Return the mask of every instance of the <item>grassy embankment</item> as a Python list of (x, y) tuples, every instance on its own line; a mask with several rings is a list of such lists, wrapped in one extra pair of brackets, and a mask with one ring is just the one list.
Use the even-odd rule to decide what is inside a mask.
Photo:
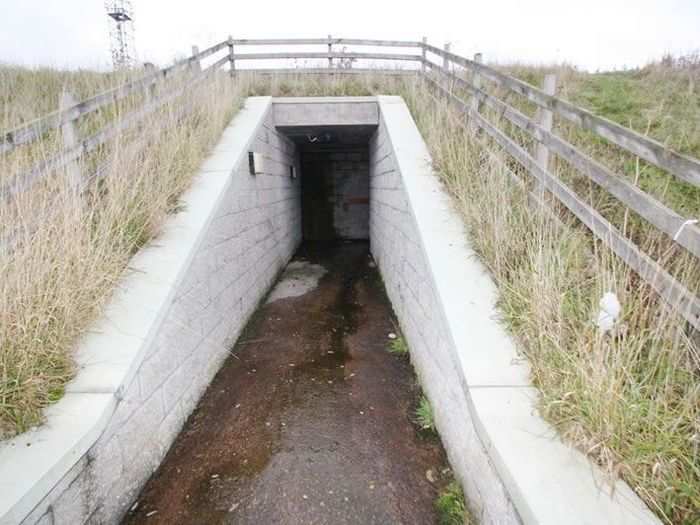
[[(120, 134), (117, 140), (82, 159), (79, 167), (83, 174), (93, 174), (99, 165), (103, 176), (92, 181), (79, 199), (68, 186), (66, 169), (56, 170), (25, 193), (0, 206), (0, 309), (0, 438), (22, 432), (41, 421), (43, 408), (61, 397), (65, 383), (74, 375), (71, 349), (100, 312), (132, 255), (146, 242), (155, 236), (167, 215), (177, 210), (178, 198), (241, 101), (240, 91), (223, 75), (191, 90), (145, 119), (141, 125)], [(123, 81), (125, 77), (88, 72), (69, 72), (2, 67), (0, 71), (0, 127), (5, 131), (57, 108), (62, 90), (69, 89), (79, 98), (95, 94)], [(53, 155), (61, 146), (56, 133), (51, 133), (41, 142), (0, 157), (0, 185), (4, 185), (38, 161)], [(107, 108), (79, 124), (82, 138), (144, 103), (143, 97), (130, 97), (114, 107)], [(192, 102), (192, 111), (182, 113), (184, 101)]]

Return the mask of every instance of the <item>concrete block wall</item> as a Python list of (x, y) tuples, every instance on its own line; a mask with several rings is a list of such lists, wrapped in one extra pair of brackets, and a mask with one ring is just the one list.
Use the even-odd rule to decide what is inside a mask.
[[(203, 167), (200, 177), (226, 176), (230, 179), (215, 202), (209, 202), (210, 210), (192, 209), (186, 195), (184, 213), (211, 213), (210, 217), (165, 310), (144, 351), (143, 358), (131, 380), (122, 388), (116, 408), (100, 438), (22, 522), (59, 524), (116, 523), (133, 503), (143, 485), (155, 470), (221, 364), (246, 322), (301, 242), (300, 179), (290, 179), (289, 165), (298, 163), (294, 144), (275, 131), (269, 99), (254, 103), (264, 118), (255, 129), (248, 149), (264, 154), (264, 172), (255, 176), (249, 174), (247, 155), (236, 154), (236, 163), (231, 165), (227, 141), (236, 130), (228, 128), (213, 156)], [(169, 231), (149, 249), (156, 258), (159, 250), (178, 235), (177, 229)]]
[(454, 472), (463, 487), (480, 523), (517, 524), (520, 519), (487, 453), (475, 431), (459, 371), (451, 355), (450, 329), (444, 318), (429, 269), (429, 265), (411, 208), (384, 119), (380, 117), (380, 124), (370, 143), (370, 238), (371, 252), (379, 268), (403, 333), (411, 350), (411, 359), (421, 384), (433, 408), (437, 426)]

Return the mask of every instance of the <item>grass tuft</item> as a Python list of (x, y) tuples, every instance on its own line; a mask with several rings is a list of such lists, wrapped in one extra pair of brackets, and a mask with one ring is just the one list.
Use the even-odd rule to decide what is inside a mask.
[(436, 429), (432, 407), (429, 401), (425, 395), (421, 395), (417, 406), (415, 410), (415, 414), (416, 422), (422, 430), (428, 431), (432, 433), (436, 433)]
[(468, 512), (461, 486), (455, 481), (451, 481), (439, 495), (435, 502), (435, 507), (438, 513), (438, 519), (439, 525), (471, 525), (476, 523)]
[[(519, 349), (530, 361), (533, 384), (541, 391), (540, 411), (565, 439), (585, 452), (612, 477), (623, 477), (666, 523), (695, 524), (700, 518), (700, 476), (697, 441), (700, 417), (700, 351), (681, 320), (673, 314), (647, 285), (565, 211), (554, 206), (555, 217), (530, 205), (525, 190), (512, 181), (523, 174), (498, 151), (497, 147), (464, 131), (459, 114), (443, 103), (419, 92), (407, 99), (440, 174), (466, 226), (472, 246), (490, 272), (499, 288), (498, 304), (502, 320), (518, 342)], [(602, 335), (594, 324), (602, 294), (613, 290), (622, 304), (621, 320), (613, 333)], [(671, 250), (675, 275), (687, 283), (698, 282), (693, 259)], [(637, 240), (644, 249), (656, 254), (667, 250), (657, 236), (637, 230)], [(590, 191), (580, 195), (601, 205)], [(568, 175), (563, 169), (556, 172), (562, 179)]]
[(407, 344), (405, 340), (402, 336), (398, 336), (396, 339), (392, 340), (388, 347), (388, 351), (393, 354), (403, 356), (407, 356), (409, 353), (409, 349)]

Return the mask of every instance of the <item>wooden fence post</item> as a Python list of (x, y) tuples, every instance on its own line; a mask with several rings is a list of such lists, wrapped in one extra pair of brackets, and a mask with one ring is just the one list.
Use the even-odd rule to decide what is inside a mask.
[[(155, 77), (150, 83), (146, 91), (146, 104), (153, 102), (157, 96), (157, 86), (159, 79)], [(145, 63), (144, 66), (147, 75), (151, 75), (156, 72), (156, 68), (154, 64), (150, 63)]]
[[(547, 131), (551, 131), (553, 126), (553, 111), (538, 107), (536, 121), (541, 127)], [(549, 171), (550, 165), (550, 153), (548, 148), (541, 143), (537, 143), (536, 148), (536, 160), (538, 165), (543, 169)], [(549, 95), (555, 95), (557, 80), (556, 74), (546, 74), (543, 81), (542, 88), (545, 93)], [(545, 189), (542, 183), (538, 181), (535, 190), (541, 201), (544, 197)]]
[[(77, 160), (73, 160), (66, 164), (66, 168), (67, 180), (69, 187), (75, 196), (79, 196), (83, 189), (84, 183), (79, 164)], [(60, 126), (61, 136), (64, 150), (70, 151), (79, 146), (79, 142), (78, 130), (74, 120), (70, 120)], [(65, 91), (61, 94), (60, 105), (61, 111), (76, 105), (77, 101), (71, 92)]]
[(426, 58), (426, 50), (425, 46), (427, 45), (427, 37), (423, 36), (425, 37), (422, 37), (422, 55), (421, 70), (424, 75), (426, 71), (426, 64), (425, 66)]
[[(331, 51), (332, 53), (332, 46), (331, 41), (332, 37), (329, 33), (328, 38), (328, 52), (330, 56)], [(328, 59), (328, 68), (331, 69), (332, 67), (332, 58), (329, 56)]]
[[(481, 102), (475, 91), (470, 102), (470, 114), (475, 113), (479, 113), (481, 106)], [(477, 69), (472, 72), (472, 85), (475, 90), (481, 90), (481, 76)], [(473, 61), (480, 64), (484, 61), (481, 53), (476, 53), (473, 58)], [(470, 128), (473, 132), (477, 132), (478, 128), (471, 118), (470, 120)]]
[[(447, 57), (448, 56), (443, 56), (443, 62), (442, 66), (445, 73), (444, 78), (444, 88), (448, 93), (452, 93), (451, 85), (452, 87), (452, 81), (449, 75), (450, 69), (450, 62)], [(448, 42), (444, 44), (444, 50), (447, 54), (450, 52), (451, 44)]]
[[(201, 72), (201, 64), (199, 59), (197, 58), (193, 58), (191, 63), (192, 71), (194, 74)], [(199, 54), (199, 47), (195, 45), (193, 45), (191, 49), (192, 49), (192, 56), (194, 57)]]
[(235, 76), (235, 68), (236, 70), (234, 55), (234, 48), (233, 39), (232, 35), (229, 35), (228, 38), (229, 57), (230, 69), (230, 73), (231, 77)]

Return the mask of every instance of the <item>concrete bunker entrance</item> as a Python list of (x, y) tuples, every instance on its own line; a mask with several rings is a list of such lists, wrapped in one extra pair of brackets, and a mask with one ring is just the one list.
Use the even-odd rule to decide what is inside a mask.
[(369, 139), (377, 127), (370, 125), (350, 125), (346, 126), (301, 126), (277, 128), (295, 143), (299, 161), (301, 188), (302, 231), (304, 241), (369, 240)]
[(379, 112), (376, 99), (372, 97), (324, 97), (320, 98), (273, 98), (273, 119), (276, 130), (294, 145), (297, 174), (300, 178), (301, 200), (302, 236), (305, 241), (368, 240), (370, 207), (369, 172), (370, 142), (379, 124)]
[[(293, 214), (280, 221), (281, 227), (293, 230), (296, 253), (247, 324), (234, 347), (160, 467), (139, 498), (139, 506), (126, 516), (125, 523), (197, 523), (435, 523), (439, 519), (433, 502), (449, 482), (449, 468), (440, 441), (418, 429), (412, 419), (420, 394), (409, 360), (386, 351), (397, 324), (378, 269), (369, 252), (370, 222), (370, 149), (376, 157), (378, 109), (376, 103), (302, 103), (294, 101), (275, 116), (276, 125), (259, 128), (253, 150), (252, 181), (268, 191), (274, 181), (289, 188), (285, 196), (271, 191), (270, 199), (294, 208)], [(286, 180), (288, 170), (296, 180)], [(356, 119), (358, 109), (367, 113)]]

